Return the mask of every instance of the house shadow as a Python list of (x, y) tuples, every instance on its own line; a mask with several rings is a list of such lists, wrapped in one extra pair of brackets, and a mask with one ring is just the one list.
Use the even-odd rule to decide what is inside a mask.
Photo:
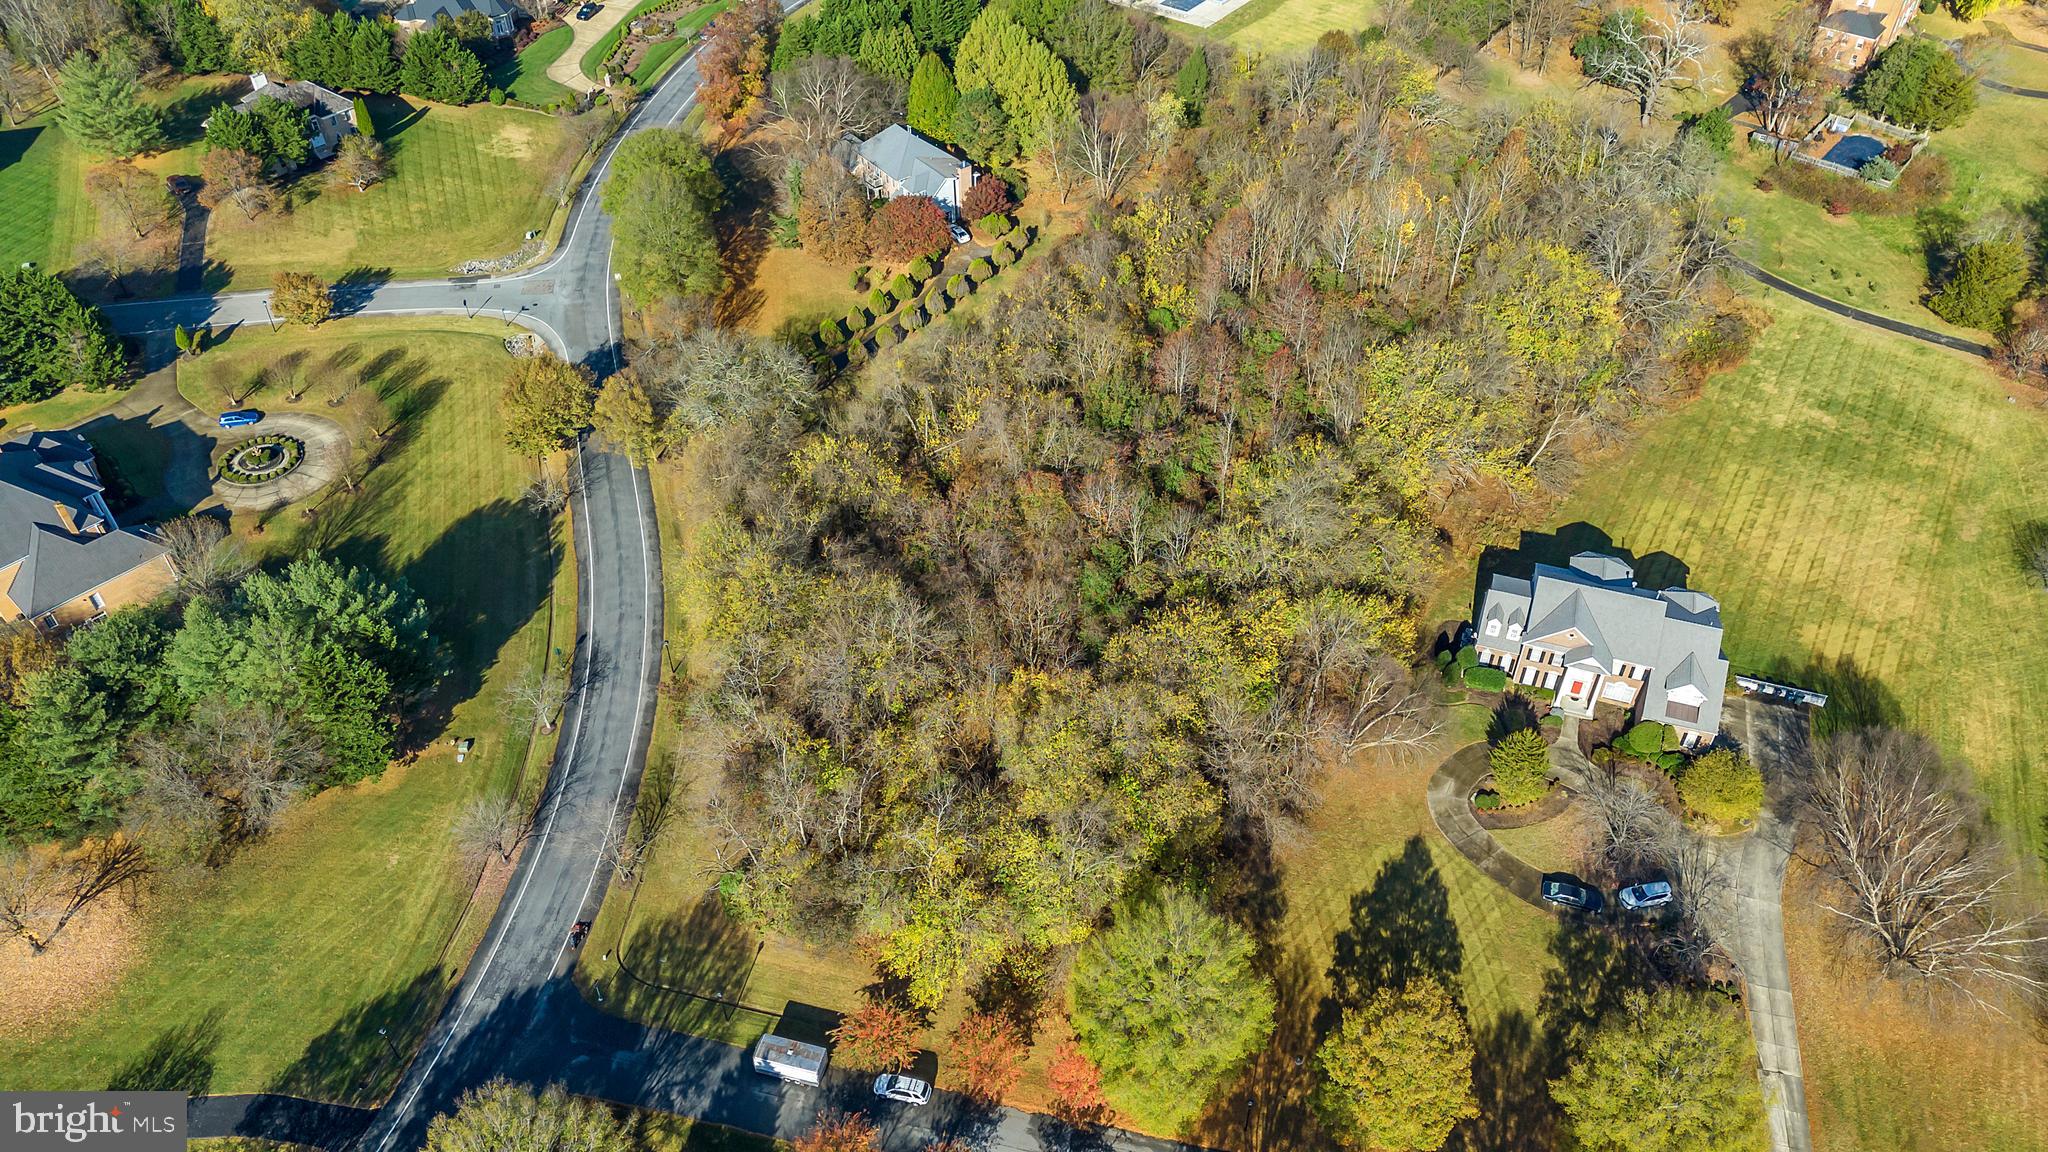
[(1461, 936), (1449, 906), (1448, 891), (1424, 838), (1417, 834), (1406, 841), (1399, 855), (1382, 865), (1370, 886), (1352, 897), (1350, 925), (1337, 934), (1329, 976), (1331, 993), (1318, 1024), (1318, 1032), (1327, 1032), (1343, 1011), (1366, 1004), (1381, 989), (1399, 989), (1420, 975), (1434, 977), (1455, 995), (1459, 991), (1463, 960)]
[(77, 427), (92, 444), (103, 476), (111, 491), (113, 510), (123, 523), (159, 522), (192, 512), (211, 499), (212, 489), (208, 478), (209, 460), (215, 442), (180, 420), (163, 420), (162, 408), (121, 416), (106, 413)]
[(1619, 556), (1633, 567), (1637, 585), (1652, 590), (1687, 587), (1691, 572), (1689, 564), (1668, 552), (1656, 551), (1639, 555), (1617, 545), (1608, 531), (1582, 521), (1561, 526), (1552, 532), (1523, 530), (1515, 547), (1489, 546), (1483, 549), (1476, 567), (1471, 604), (1477, 607), (1493, 574), (1519, 579), (1529, 579), (1537, 565), (1567, 567), (1572, 556), (1587, 550)]
[(205, 1095), (210, 1089), (215, 1072), (215, 1053), (224, 1038), (222, 1023), (225, 1010), (216, 1008), (196, 1020), (167, 1029), (109, 1079), (107, 1091), (177, 1091), (196, 1096)]

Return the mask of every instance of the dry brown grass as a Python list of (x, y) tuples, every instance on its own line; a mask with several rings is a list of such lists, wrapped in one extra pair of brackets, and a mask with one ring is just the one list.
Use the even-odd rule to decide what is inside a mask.
[(1786, 934), (1815, 1148), (1827, 1152), (1943, 1152), (1957, 1149), (2010, 1152), (2048, 1148), (2048, 1043), (2023, 1021), (2004, 1020), (1943, 997), (1930, 997), (1881, 975), (1844, 940), (1833, 917), (1817, 905), (1814, 873), (1795, 860), (1786, 884)]
[(13, 937), (0, 942), (0, 1035), (32, 1036), (94, 1004), (139, 957), (141, 934), (138, 915), (125, 898), (115, 893), (79, 914), (42, 954), (32, 954), (26, 943)]

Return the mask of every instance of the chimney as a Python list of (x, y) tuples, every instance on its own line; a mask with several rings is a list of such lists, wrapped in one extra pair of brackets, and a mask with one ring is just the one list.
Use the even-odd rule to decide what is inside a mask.
[(259, 71), (251, 74), (250, 79), (252, 86), (252, 91), (257, 91), (259, 92), (269, 84), (267, 74)]
[(68, 505), (61, 502), (55, 502), (53, 506), (61, 523), (66, 531), (74, 535), (79, 532), (71, 510)]

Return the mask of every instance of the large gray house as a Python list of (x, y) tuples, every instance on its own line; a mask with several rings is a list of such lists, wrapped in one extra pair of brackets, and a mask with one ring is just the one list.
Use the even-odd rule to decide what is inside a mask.
[(904, 196), (926, 196), (937, 202), (951, 219), (957, 219), (963, 198), (976, 179), (973, 167), (902, 124), (893, 124), (865, 142), (849, 134), (834, 152), (874, 198), (891, 199)]
[(1722, 627), (1718, 602), (1703, 593), (1677, 587), (1655, 591), (1636, 586), (1633, 568), (1617, 556), (1589, 551), (1573, 555), (1567, 568), (1539, 564), (1527, 580), (1494, 574), (1483, 593), (1475, 621), (1475, 645), (1480, 663), (1504, 670), (1513, 683), (1556, 691), (1555, 708), (1568, 714), (1589, 718), (1599, 703), (1631, 708), (1640, 719), (1672, 725), (1688, 747), (1712, 742), (1717, 733), (1729, 666), (1721, 651)]
[(150, 599), (168, 587), (174, 578), (166, 546), (153, 534), (120, 525), (107, 505), (104, 486), (91, 445), (76, 431), (30, 432), (0, 444), (0, 620), (29, 622), (48, 631), (89, 621), (111, 610)]
[(318, 84), (302, 80), (273, 80), (266, 73), (258, 72), (250, 75), (251, 91), (239, 99), (234, 106), (237, 111), (248, 112), (261, 100), (277, 100), (306, 109), (309, 117), (307, 133), (312, 155), (323, 160), (331, 158), (337, 150), (342, 139), (359, 131), (353, 101)]
[(435, 24), (442, 16), (452, 21), (469, 12), (481, 13), (488, 21), (493, 38), (502, 39), (514, 35), (516, 10), (504, 0), (413, 0), (397, 9), (393, 14), (394, 22), (412, 32)]

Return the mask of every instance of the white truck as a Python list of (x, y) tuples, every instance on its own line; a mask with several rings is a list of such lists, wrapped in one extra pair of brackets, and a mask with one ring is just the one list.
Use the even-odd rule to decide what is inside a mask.
[(756, 1044), (753, 1051), (753, 1066), (757, 1073), (789, 1082), (813, 1086), (822, 1086), (828, 1058), (827, 1051), (823, 1047), (766, 1034)]

